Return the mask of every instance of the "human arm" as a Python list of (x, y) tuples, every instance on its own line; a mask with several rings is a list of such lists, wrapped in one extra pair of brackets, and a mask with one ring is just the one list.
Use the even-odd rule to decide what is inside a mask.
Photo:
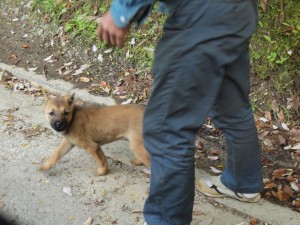
[(99, 40), (108, 43), (106, 44), (116, 45), (121, 48), (123, 46), (123, 42), (126, 36), (129, 32), (131, 24), (135, 21), (139, 26), (144, 21), (150, 12), (154, 3), (157, 1), (155, 0), (113, 0), (112, 4), (109, 11), (104, 14), (98, 26), (97, 33)]

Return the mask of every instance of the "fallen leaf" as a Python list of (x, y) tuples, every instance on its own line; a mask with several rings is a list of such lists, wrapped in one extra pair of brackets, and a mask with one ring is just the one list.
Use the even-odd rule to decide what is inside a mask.
[(7, 82), (5, 81), (9, 80), (10, 74), (5, 71), (0, 71), (0, 81), (3, 82)]
[(114, 50), (111, 48), (106, 50), (105, 49), (104, 53), (107, 54), (112, 52)]
[(200, 140), (196, 140), (195, 142), (195, 146), (197, 150), (202, 150), (203, 148), (203, 146)]
[(71, 70), (66, 70), (65, 73), (64, 71), (62, 75), (66, 75), (71, 73), (73, 71)]
[(133, 74), (136, 74), (136, 69), (132, 68), (129, 68), (128, 70), (131, 74), (135, 75)]
[(288, 128), (287, 124), (283, 123), (281, 123), (282, 128), (287, 131), (291, 130)]
[(73, 221), (74, 220), (74, 216), (72, 215), (71, 214), (68, 218), (69, 221)]
[(90, 67), (90, 65), (86, 64), (82, 64), (84, 65), (81, 65), (79, 69), (75, 71), (76, 72), (71, 75), (78, 75), (82, 73), (84, 73), (82, 72)]
[(299, 184), (298, 186), (296, 182), (292, 182), (290, 183), (292, 190), (293, 188), (293, 190), (298, 192), (299, 190)]
[(43, 60), (47, 62), (49, 63), (52, 63), (58, 61), (54, 59), (52, 59), (53, 55), (54, 54), (51, 55)]
[(273, 100), (271, 106), (272, 110), (277, 113), (279, 112), (279, 108), (278, 104), (276, 100)]
[(256, 225), (257, 223), (257, 219), (255, 218), (251, 218), (250, 221), (250, 225)]
[(39, 67), (36, 67), (32, 68), (27, 68), (29, 69), (27, 70), (32, 72), (37, 70), (38, 68)]
[(198, 210), (197, 211), (193, 211), (192, 215), (193, 213), (193, 216), (199, 216), (204, 214), (202, 211)]
[(265, 123), (269, 121), (267, 118), (261, 117), (260, 120), (261, 121)]
[(277, 187), (277, 184), (273, 182), (269, 182), (264, 185), (264, 189), (271, 189)]
[(265, 139), (263, 142), (264, 145), (267, 146), (272, 147), (273, 145), (272, 141), (269, 139)]
[(270, 111), (266, 111), (264, 115), (267, 120), (270, 121), (272, 120), (271, 112)]
[(43, 60), (45, 61), (49, 61), (53, 56), (53, 54), (48, 57)]
[(256, 125), (258, 129), (259, 130), (260, 130), (264, 128), (269, 128), (270, 126), (270, 125), (266, 123), (261, 121), (262, 120), (258, 120), (256, 121)]
[(211, 218), (209, 219), (201, 222), (197, 225), (208, 225), (212, 224), (213, 220), (213, 218)]
[(297, 112), (299, 111), (300, 107), (300, 99), (298, 95), (294, 95), (294, 96), (291, 97), (293, 98), (287, 98), (287, 109), (292, 109)]
[(90, 82), (90, 78), (86, 77), (80, 77), (80, 80), (86, 83)]
[(292, 190), (288, 185), (284, 185), (282, 191), (283, 189), (283, 193), (287, 194), (290, 198), (293, 194), (293, 191)]
[(105, 93), (109, 94), (111, 90), (109, 87), (104, 87), (106, 88), (102, 88), (102, 89)]
[(14, 54), (13, 54), (9, 56), (8, 59), (17, 59), (17, 56)]
[(134, 55), (130, 54), (130, 51), (128, 50), (126, 54), (126, 58), (130, 58)]
[(130, 104), (132, 101), (132, 99), (130, 98), (125, 101), (120, 104), (124, 104), (122, 105), (126, 104)]
[(67, 62), (69, 63), (64, 63), (64, 66), (70, 66), (74, 63), (72, 62)]
[(298, 199), (295, 199), (292, 203), (293, 206), (300, 207), (300, 198), (296, 198)]
[(300, 129), (298, 129), (292, 128), (290, 132), (291, 134), (290, 140), (292, 141), (299, 142), (300, 142)]
[(222, 171), (212, 166), (210, 168), (212, 172), (216, 173), (217, 174), (223, 173), (222, 172)]
[(209, 154), (212, 155), (219, 155), (219, 151), (217, 149), (213, 149), (209, 151)]
[(278, 120), (279, 122), (283, 122), (284, 120), (284, 114), (282, 110), (280, 110), (277, 114)]
[(104, 59), (102, 54), (99, 54), (97, 58), (97, 59), (99, 62), (103, 62)]
[(296, 150), (300, 149), (300, 142), (298, 143), (297, 143), (292, 147), (291, 148), (292, 150)]
[(27, 149), (31, 146), (28, 144), (21, 144), (21, 146), (25, 149)]
[(204, 126), (210, 129), (214, 129), (214, 126), (208, 124), (204, 124)]
[(286, 175), (289, 175), (293, 173), (293, 170), (284, 168), (280, 168), (282, 169), (278, 169), (274, 170), (272, 174), (274, 178), (280, 178)]
[(290, 175), (289, 174), (286, 178), (286, 179), (288, 182), (292, 182), (296, 181), (296, 178), (294, 176)]
[(268, 131), (264, 131), (259, 134), (259, 138), (262, 139), (266, 137), (270, 132)]
[(283, 192), (281, 188), (280, 190), (278, 190), (277, 194), (277, 198), (281, 201), (283, 202), (288, 201), (288, 200), (290, 196), (286, 193)]
[(130, 43), (132, 46), (135, 45), (136, 41), (135, 42), (135, 38), (132, 38), (130, 42)]
[(104, 81), (100, 81), (100, 85), (99, 83), (100, 87), (104, 88), (107, 87), (107, 83)]
[(217, 168), (219, 168), (223, 170), (224, 170), (225, 167), (223, 163), (221, 163), (217, 165)]
[(209, 159), (213, 161), (218, 160), (220, 158), (217, 156), (208, 156)]
[(289, 176), (293, 174), (294, 173), (293, 169), (286, 169), (286, 172), (281, 176)]
[(270, 162), (268, 158), (264, 157), (263, 156), (261, 160), (262, 166), (268, 166)]
[(94, 53), (95, 52), (99, 49), (95, 46), (97, 45), (93, 45), (92, 49)]
[(70, 187), (64, 187), (63, 190), (64, 193), (70, 196), (72, 196), (72, 192)]
[(152, 53), (154, 52), (154, 48), (148, 47), (146, 47), (142, 48)]
[(26, 43), (24, 43), (22, 47), (23, 48), (28, 49), (26, 48), (30, 48), (30, 45)]
[(280, 145), (285, 145), (286, 143), (286, 139), (281, 135), (278, 136), (279, 144)]
[(267, 1), (269, 0), (262, 0), (261, 3), (262, 10), (265, 14), (267, 7)]
[(85, 223), (82, 225), (91, 225), (93, 221), (92, 217), (89, 217)]
[(40, 36), (44, 33), (44, 29), (42, 28), (36, 33)]

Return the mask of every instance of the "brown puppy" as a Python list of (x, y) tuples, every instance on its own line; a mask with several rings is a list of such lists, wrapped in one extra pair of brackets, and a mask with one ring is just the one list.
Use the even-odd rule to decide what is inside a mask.
[(47, 97), (44, 106), (44, 113), (52, 128), (57, 131), (62, 133), (62, 141), (52, 154), (48, 160), (39, 167), (42, 172), (54, 167), (59, 159), (66, 154), (75, 146), (83, 148), (95, 158), (99, 166), (98, 170), (94, 174), (98, 176), (107, 174), (108, 168), (106, 158), (100, 146), (117, 140), (123, 138), (128, 139), (130, 147), (137, 159), (132, 162), (135, 164), (143, 164), (150, 168), (150, 156), (144, 146), (142, 135), (142, 123), (144, 110), (142, 106), (133, 104), (129, 105), (120, 105), (100, 107), (101, 106), (93, 106), (85, 107), (74, 104), (74, 94), (62, 97), (58, 96), (53, 98)]

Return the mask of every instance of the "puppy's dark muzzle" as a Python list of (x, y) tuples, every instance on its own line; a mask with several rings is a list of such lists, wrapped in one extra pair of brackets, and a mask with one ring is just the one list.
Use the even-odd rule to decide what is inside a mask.
[(61, 121), (57, 120), (52, 122), (51, 123), (52, 128), (59, 132), (63, 131), (67, 128), (67, 124), (68, 125), (66, 121)]

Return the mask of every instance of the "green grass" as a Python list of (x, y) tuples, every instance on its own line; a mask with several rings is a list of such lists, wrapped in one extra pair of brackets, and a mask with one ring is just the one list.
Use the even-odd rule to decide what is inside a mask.
[[(300, 65), (299, 61), (300, 55), (300, 5), (297, 1), (291, 0), (275, 0), (267, 2), (267, 10), (264, 12), (260, 6), (259, 11), (259, 22), (257, 31), (253, 36), (250, 47), (252, 70), (252, 76), (258, 78), (260, 83), (266, 82), (267, 94), (263, 93), (259, 93), (253, 97), (254, 108), (260, 107), (263, 103), (266, 108), (270, 107), (270, 102), (279, 94), (283, 96), (282, 99), (287, 98), (287, 92), (295, 94), (299, 96), (300, 92)], [(69, 36), (71, 41), (77, 44), (86, 46), (89, 48), (96, 43), (97, 47), (103, 52), (112, 47), (98, 41), (96, 34), (97, 23), (92, 19), (102, 16), (109, 8), (112, 0), (79, 0), (75, 1), (61, 0), (34, 0), (32, 5), (33, 13), (39, 12), (39, 18), (43, 23), (47, 19), (48, 23), (63, 27), (65, 33)], [(121, 57), (123, 63), (127, 63), (129, 67), (135, 68), (139, 74), (149, 73), (152, 65), (154, 48), (158, 40), (162, 33), (162, 25), (167, 16), (155, 12), (155, 9), (145, 23), (137, 30), (133, 29), (131, 35), (126, 41), (123, 49), (113, 48), (113, 52), (105, 55), (115, 62), (116, 64)], [(12, 0), (13, 4), (18, 4), (19, 0)], [(280, 16), (284, 14), (284, 18)]]
[[(275, 0), (271, 3), (267, 2), (267, 9), (265, 13), (260, 8), (260, 20), (256, 34), (253, 36), (251, 44), (251, 60), (253, 69), (252, 73), (257, 75), (261, 80), (271, 80), (276, 90), (282, 92), (293, 86), (300, 87), (298, 76), (300, 70), (298, 61), (300, 49), (300, 8), (299, 4), (291, 0), (284, 1), (286, 7), (282, 8), (281, 0)], [(95, 30), (97, 26), (96, 22), (88, 18), (103, 15), (109, 8), (111, 1), (107, 0), (98, 1), (94, 0), (89, 0), (85, 1), (81, 0), (76, 1), (56, 0), (34, 0), (34, 8), (39, 9), (56, 23), (64, 27), (64, 31), (72, 38), (77, 37), (81, 39), (85, 43), (97, 43), (97, 38)], [(121, 56), (131, 64), (138, 65), (140, 70), (149, 70), (151, 66), (153, 58), (153, 50), (158, 38), (161, 34), (161, 29), (165, 16), (153, 12), (150, 17), (142, 27), (131, 34), (130, 38), (126, 43), (124, 49), (114, 51), (115, 54)], [(98, 47), (103, 50), (110, 47), (103, 44), (98, 43)], [(285, 16), (283, 20), (279, 19), (283, 12)]]
[[(84, 1), (80, 0), (71, 2), (69, 5), (68, 1), (46, 0), (36, 0), (34, 3), (34, 10), (40, 10), (51, 19), (53, 23), (63, 26), (65, 32), (72, 38), (76, 38), (87, 45), (97, 43), (96, 45), (100, 50), (104, 51), (112, 47), (103, 43), (99, 43), (96, 33), (97, 23), (89, 18), (94, 17), (98, 17), (104, 14), (109, 8), (111, 1), (109, 0), (100, 1), (90, 0)], [(161, 34), (162, 23), (164, 23), (165, 15), (153, 12), (143, 26), (139, 29), (132, 29), (132, 33), (126, 42), (124, 48), (120, 50), (121, 49), (114, 48), (114, 53), (116, 56), (120, 56), (132, 65), (137, 65), (139, 71), (149, 71), (151, 67), (153, 59), (153, 54), (154, 46)]]
[[(277, 92), (283, 93), (290, 88), (297, 92), (300, 92), (300, 82), (299, 78), (300, 68), (299, 64), (300, 50), (300, 5), (294, 1), (290, 0), (284, 1), (285, 5), (282, 9), (281, 0), (275, 0), (270, 3), (268, 1), (266, 13), (260, 10), (260, 19), (258, 28), (256, 33), (252, 39), (251, 46), (251, 58), (253, 73), (259, 76), (260, 79), (265, 80), (270, 80), (270, 81)], [(280, 20), (280, 16), (284, 13), (284, 18)]]

